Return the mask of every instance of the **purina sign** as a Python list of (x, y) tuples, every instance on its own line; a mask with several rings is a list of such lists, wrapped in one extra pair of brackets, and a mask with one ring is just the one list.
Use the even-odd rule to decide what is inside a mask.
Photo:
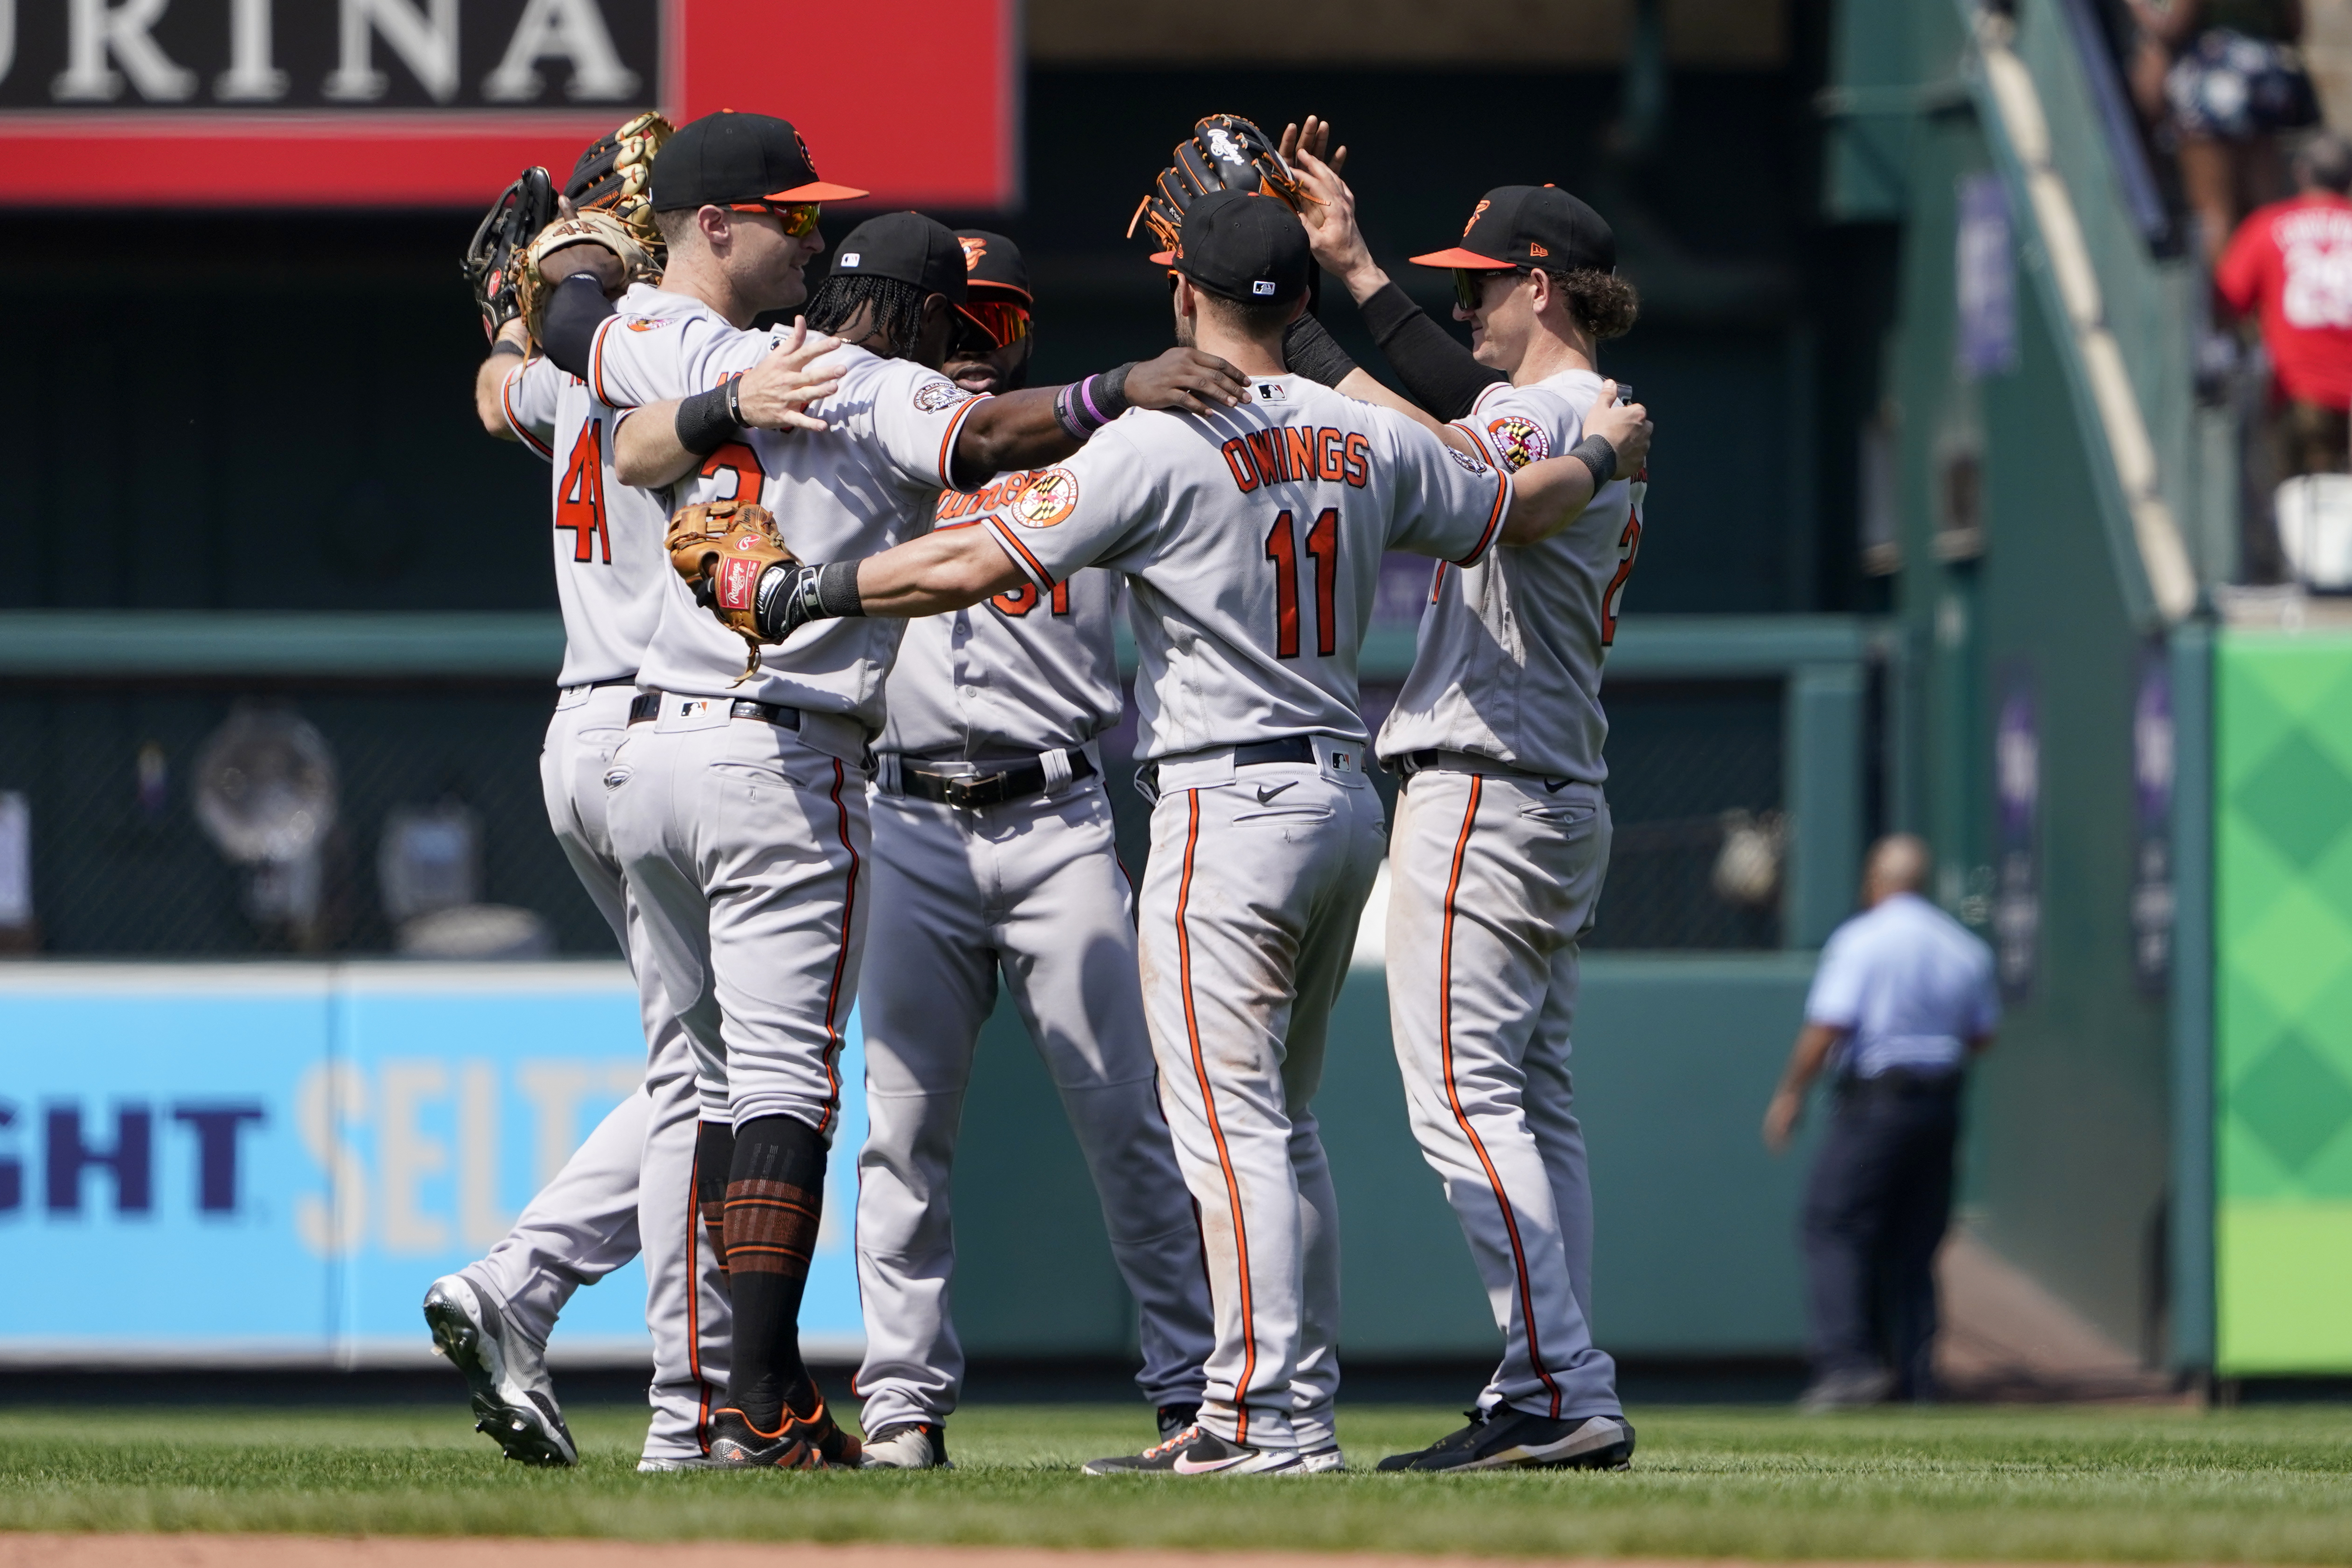
[(512, 110), (648, 101), (659, 89), (662, 19), (660, 0), (19, 0), (0, 11), (0, 21), (13, 17), (14, 37), (0, 42), (9, 72), (0, 82), (0, 106), (14, 110), (106, 106), (120, 111), (164, 112), (189, 107), (233, 107), (239, 110), (315, 111), (359, 108)]
[(887, 83), (866, 71), (808, 68), (810, 62), (866, 58), (875, 47), (870, 11), (807, 0), (0, 0), (0, 146), (13, 174), (0, 187), (0, 205), (485, 205), (520, 168), (535, 163), (566, 174), (583, 144), (640, 110), (657, 106), (679, 121), (721, 107), (784, 115), (803, 130), (825, 174), (897, 202), (971, 209), (1006, 206), (1017, 200), (1017, 0), (908, 0), (891, 12)]

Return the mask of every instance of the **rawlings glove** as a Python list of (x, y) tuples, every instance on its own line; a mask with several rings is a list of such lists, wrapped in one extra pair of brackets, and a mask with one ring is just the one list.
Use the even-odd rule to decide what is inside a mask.
[(748, 644), (746, 668), (737, 684), (757, 671), (762, 641), (781, 641), (797, 624), (781, 600), (793, 580), (812, 574), (782, 542), (772, 512), (758, 504), (730, 500), (690, 505), (675, 513), (665, 543), (674, 568), (692, 587), (696, 601)]
[(1273, 196), (1297, 212), (1307, 198), (1276, 145), (1252, 121), (1237, 115), (1213, 114), (1199, 121), (1190, 137), (1174, 147), (1172, 166), (1160, 174), (1152, 192), (1139, 204), (1127, 231), (1131, 238), (1139, 223), (1147, 225), (1166, 247), (1172, 250), (1178, 243), (1184, 214), (1197, 198), (1214, 190), (1233, 189)]
[(524, 171), (494, 202), (476, 229), (462, 258), (462, 271), (478, 309), (487, 335), (494, 342), (500, 328), (521, 313), (521, 258), (532, 240), (556, 217), (557, 203), (547, 170), (535, 167)]
[(588, 211), (550, 224), (532, 239), (523, 258), (519, 288), (520, 312), (534, 343), (541, 342), (545, 308), (563, 273), (560, 265), (552, 278), (546, 271), (547, 259), (561, 249), (583, 243), (598, 245), (619, 258), (625, 282), (656, 282), (662, 274), (661, 265), (627, 224), (608, 211)]
[(605, 211), (621, 219), (635, 233), (641, 244), (658, 259), (664, 252), (663, 241), (653, 221), (647, 193), (653, 159), (675, 130), (660, 113), (647, 112), (633, 119), (588, 147), (581, 156), (562, 192), (574, 212)]

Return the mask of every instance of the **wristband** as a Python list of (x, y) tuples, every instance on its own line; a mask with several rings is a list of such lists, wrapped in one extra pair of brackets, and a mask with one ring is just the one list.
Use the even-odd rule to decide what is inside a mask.
[(1290, 371), (1326, 386), (1335, 387), (1360, 366), (1313, 316), (1302, 316), (1286, 330), (1284, 343), (1285, 363)]
[(820, 565), (803, 563), (772, 565), (763, 572), (754, 592), (754, 618), (762, 642), (782, 643), (796, 630), (813, 620), (865, 615), (856, 581), (859, 562), (852, 560)]
[(1592, 474), (1595, 493), (1611, 481), (1616, 472), (1617, 458), (1615, 447), (1605, 438), (1595, 435), (1586, 437), (1570, 448), (1567, 456), (1575, 457), (1585, 464)]
[(489, 352), (489, 358), (510, 354), (520, 358), (528, 358), (528, 351), (523, 345), (509, 339), (501, 338), (495, 341)]
[(676, 436), (683, 449), (698, 457), (706, 457), (741, 434), (743, 428), (739, 415), (733, 377), (711, 391), (681, 399), (673, 423)]
[(1120, 416), (1130, 406), (1124, 394), (1125, 384), (1136, 362), (1129, 362), (1105, 373), (1098, 373), (1063, 387), (1055, 397), (1055, 416), (1063, 429), (1075, 440), (1084, 442), (1097, 430)]

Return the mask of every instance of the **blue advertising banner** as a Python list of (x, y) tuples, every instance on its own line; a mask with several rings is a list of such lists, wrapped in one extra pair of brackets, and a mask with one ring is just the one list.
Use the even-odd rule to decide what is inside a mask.
[[(488, 1251), (541, 1184), (643, 1075), (643, 1047), (633, 981), (620, 963), (441, 964), (383, 963), (222, 965), (26, 963), (0, 971), (0, 1360), (391, 1363), (430, 1353), (417, 1307), (429, 1282)], [(804, 1302), (804, 1341), (815, 1353), (850, 1352), (863, 1341), (847, 1224), (855, 1203), (855, 1157), (832, 1161), (825, 1222)], [(635, 1264), (573, 1297), (549, 1348), (561, 1360), (646, 1358), (643, 1271)], [(853, 1152), (864, 1138), (862, 1055), (853, 1017), (844, 1058), (845, 1113), (835, 1148)]]

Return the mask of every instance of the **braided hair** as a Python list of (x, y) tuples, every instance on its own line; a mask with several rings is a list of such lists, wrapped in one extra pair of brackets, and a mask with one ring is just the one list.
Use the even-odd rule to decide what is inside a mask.
[(803, 312), (812, 331), (835, 334), (858, 313), (860, 307), (870, 301), (874, 308), (869, 328), (880, 334), (886, 346), (885, 358), (910, 357), (919, 342), (926, 291), (916, 285), (883, 277), (835, 275), (826, 279), (811, 298)]

